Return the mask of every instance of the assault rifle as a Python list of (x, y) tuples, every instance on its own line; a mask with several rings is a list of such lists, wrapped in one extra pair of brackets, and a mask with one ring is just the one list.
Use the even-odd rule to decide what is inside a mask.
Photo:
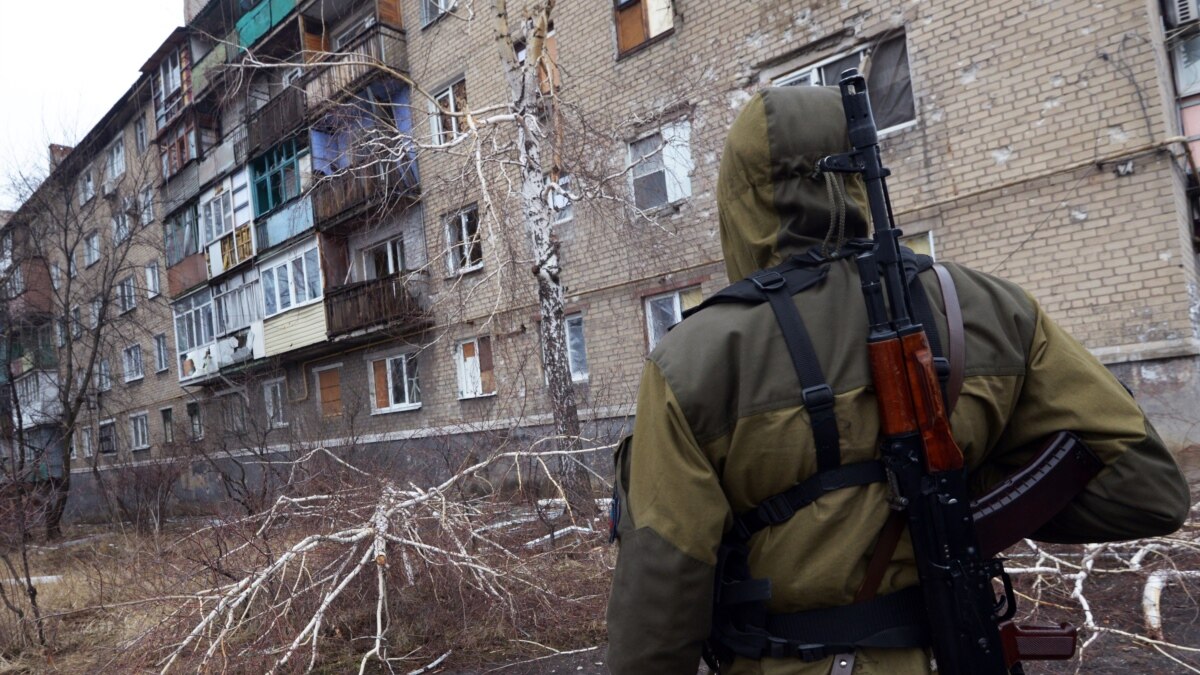
[[(881, 163), (877, 132), (864, 78), (855, 68), (844, 71), (839, 82), (852, 152), (825, 157), (817, 164), (820, 171), (861, 174), (865, 182), (874, 232), (872, 249), (856, 257), (869, 321), (868, 350), (884, 439), (881, 452), (890, 485), (892, 508), (906, 513), (939, 672), (948, 674), (1005, 675), (1022, 672), (1019, 662), (1022, 658), (1069, 658), (1075, 650), (1075, 629), (1065, 624), (1047, 627), (1018, 626), (1010, 622), (1017, 608), (1011, 581), (996, 554), (1051, 518), (1099, 469), (1099, 461), (1069, 434), (1059, 434), (1044, 447), (1038, 469), (1021, 472), (973, 505), (969, 499), (963, 455), (952, 436), (925, 328), (914, 320), (899, 244), (900, 230), (894, 226), (885, 179), (891, 173)], [(1039, 524), (1002, 515), (1006, 505), (1021, 501), (1021, 515), (1042, 514)], [(1068, 488), (1046, 479), (1049, 465), (1055, 467), (1055, 478), (1070, 484)], [(1004, 591), (998, 596), (992, 581), (999, 581)]]

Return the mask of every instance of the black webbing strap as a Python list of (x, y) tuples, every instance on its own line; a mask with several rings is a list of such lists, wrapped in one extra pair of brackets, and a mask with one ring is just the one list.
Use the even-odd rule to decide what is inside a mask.
[(839, 435), (834, 414), (834, 394), (825, 379), (808, 332), (788, 290), (785, 277), (777, 270), (761, 270), (748, 278), (767, 299), (781, 328), (792, 361), (800, 383), (802, 400), (810, 418), (815, 445), (818, 472), (830, 471), (840, 465)]
[(885, 481), (887, 477), (883, 464), (878, 459), (845, 465), (815, 474), (785, 491), (774, 495), (759, 503), (754, 509), (736, 516), (733, 521), (733, 527), (728, 536), (742, 542), (748, 541), (753, 534), (769, 526), (777, 525), (788, 520), (799, 510), (807, 506), (825, 494), (840, 489)]
[(928, 646), (931, 642), (923, 595), (919, 585), (877, 598), (866, 602), (786, 614), (769, 615), (765, 629), (772, 638), (761, 656), (779, 658), (798, 657), (806, 661), (818, 660), (832, 654), (848, 652), (860, 648), (907, 648)]
[(948, 384), (951, 372), (950, 362), (943, 348), (928, 295), (917, 274), (917, 269), (909, 268), (906, 264), (906, 271), (911, 272), (908, 279), (913, 312), (916, 320), (925, 330), (933, 357), (935, 371), (938, 378), (944, 401), (949, 412)]

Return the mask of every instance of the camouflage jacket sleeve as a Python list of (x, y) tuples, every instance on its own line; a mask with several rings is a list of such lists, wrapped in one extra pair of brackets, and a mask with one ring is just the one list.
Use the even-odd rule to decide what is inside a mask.
[(1028, 459), (1019, 449), (1059, 430), (1073, 431), (1104, 461), (1106, 467), (1068, 507), (1034, 535), (1039, 540), (1062, 543), (1100, 542), (1163, 535), (1179, 529), (1191, 505), (1187, 484), (1175, 461), (1133, 397), (1095, 357), (1056, 324), (1030, 299), (1035, 308), (1035, 323), (1024, 380), (1006, 430), (986, 462), (996, 469), (1000, 465), (1016, 466)]
[(714, 468), (697, 444), (672, 390), (655, 364), (648, 361), (642, 377), (632, 443), (622, 443), (617, 454), (618, 515), (617, 528), (620, 546), (608, 610), (609, 650), (608, 665), (612, 673), (694, 674), (701, 655), (701, 644), (709, 632), (714, 569), (717, 548), (730, 511)]

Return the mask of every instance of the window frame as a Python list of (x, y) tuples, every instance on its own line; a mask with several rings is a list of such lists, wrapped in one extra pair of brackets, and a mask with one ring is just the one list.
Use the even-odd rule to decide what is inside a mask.
[(87, 204), (91, 199), (95, 197), (95, 181), (92, 169), (88, 169), (81, 173), (77, 181), (78, 202), (80, 206)]
[(144, 154), (147, 150), (149, 146), (149, 141), (148, 128), (146, 122), (146, 118), (144, 114), (140, 114), (134, 123), (135, 146), (139, 154)]
[[(412, 351), (368, 360), (368, 387), (371, 404), (371, 414), (381, 414), (416, 410), (422, 407), (420, 384), (420, 362), (418, 352)], [(404, 382), (403, 390), (406, 401), (398, 402), (392, 400), (395, 389), (394, 374), (392, 365), (393, 361), (399, 361)], [(378, 362), (383, 364), (388, 405), (379, 407), (378, 375), (376, 369)], [(412, 387), (415, 387), (416, 399), (411, 401)], [(409, 363), (413, 364), (412, 370), (415, 374), (410, 375)]]
[[(176, 353), (181, 357), (187, 353), (211, 344), (216, 341), (215, 320), (211, 288), (206, 287), (174, 303), (172, 310), (176, 335)], [(208, 339), (204, 339), (206, 331)]]
[(85, 268), (90, 267), (98, 262), (101, 257), (101, 244), (99, 232), (96, 230), (92, 230), (84, 235), (84, 250)]
[[(497, 392), (494, 355), (491, 344), (491, 336), (477, 336), (455, 342), (455, 352), (454, 350), (459, 401), (494, 396)], [(465, 348), (468, 344), (473, 345), (474, 357), (465, 357)], [(489, 368), (484, 369), (485, 353), (487, 354), (486, 361), (491, 364)], [(467, 363), (466, 358), (474, 358), (474, 364)], [(478, 384), (478, 390), (469, 387)], [(490, 384), (490, 390), (486, 386)]]
[[(448, 267), (451, 275), (460, 275), (482, 269), (484, 265), (483, 242), (480, 227), (479, 209), (475, 203), (443, 216), (443, 220), (447, 244)], [(474, 234), (468, 233), (469, 214), (474, 214)], [(469, 250), (467, 246), (467, 238), (471, 239)], [(471, 258), (475, 257), (477, 251), (478, 259), (472, 262)], [(460, 255), (460, 251), (465, 251), (465, 255)]]
[[(149, 434), (148, 411), (142, 411), (128, 416), (129, 426), (129, 443), (131, 452), (150, 450), (150, 446), (151, 448)], [(139, 434), (139, 420), (140, 422), (140, 431), (141, 439), (138, 438)]]
[[(115, 424), (115, 418), (109, 418), (97, 422), (98, 435), (97, 454), (102, 455), (117, 455), (119, 450)], [(105, 450), (105, 428), (107, 427), (109, 431), (109, 436), (108, 440), (111, 449)]]
[[(582, 311), (564, 315), (564, 344), (567, 354), (568, 365), (572, 381), (576, 383), (587, 382), (590, 377), (590, 371), (587, 356), (586, 336), (584, 332), (584, 317)], [(583, 349), (582, 364), (578, 364), (574, 358), (571, 348), (571, 322), (577, 322), (579, 338)], [(578, 365), (582, 365), (582, 372), (578, 371)]]
[[(250, 162), (250, 187), (252, 192), (253, 210), (255, 219), (264, 217), (298, 198), (302, 193), (299, 161), (303, 148), (298, 146), (296, 139), (292, 138), (275, 145)], [(272, 183), (275, 176), (279, 177), (278, 183)], [(274, 194), (276, 186), (281, 193)], [(266, 191), (260, 196), (260, 190)], [(263, 195), (267, 203), (263, 204)], [(289, 184), (292, 188), (289, 192)]]
[[(915, 94), (912, 90), (911, 79), (912, 72), (911, 61), (908, 57), (907, 31), (896, 31), (896, 33), (877, 36), (873, 39), (809, 64), (788, 70), (770, 78), (770, 86), (837, 86), (838, 82), (825, 83), (823, 75), (819, 75), (825, 67), (859, 53), (858, 66), (860, 70), (865, 55), (887, 42), (894, 40), (904, 40), (906, 60), (910, 81), (910, 92), (913, 96), (913, 119), (878, 129), (879, 136), (890, 135), (912, 127), (916, 125), (918, 112)], [(801, 79), (808, 80), (805, 84), (800, 84)]]
[(94, 451), (94, 435), (92, 427), (90, 425), (77, 428), (77, 434), (80, 441), (78, 444), (82, 451), (82, 456), (85, 458), (91, 457)]
[[(645, 315), (645, 324), (647, 344), (651, 352), (666, 334), (670, 328), (682, 320), (682, 313), (688, 309), (683, 306), (683, 295), (688, 292), (695, 291), (700, 294), (699, 299), (703, 298), (700, 284), (693, 284), (665, 292), (643, 297), (643, 308)], [(664, 327), (659, 336), (655, 337), (651, 303), (668, 297), (673, 298), (673, 313), (677, 318), (669, 325)]]
[(96, 387), (98, 392), (106, 392), (112, 390), (112, 384), (111, 365), (110, 361), (107, 357), (103, 357), (97, 360), (97, 383)]
[(107, 177), (106, 180), (110, 185), (115, 183), (116, 180), (123, 176), (126, 170), (125, 142), (123, 137), (120, 137), (105, 149), (105, 165)]
[[(286, 379), (281, 377), (263, 382), (262, 388), (268, 428), (272, 429), (289, 427), (286, 417)], [(273, 400), (270, 392), (275, 391)], [(274, 406), (272, 400), (276, 401)]]
[(144, 362), (141, 344), (133, 344), (122, 349), (122, 361), (124, 382), (128, 383), (143, 379), (145, 374)]
[(205, 434), (203, 415), (203, 409), (199, 402), (193, 401), (187, 403), (185, 408), (188, 419), (188, 432), (189, 440), (198, 441), (203, 439)]
[(154, 298), (161, 294), (161, 281), (158, 261), (154, 261), (144, 267), (146, 282), (146, 292), (147, 298)]
[(135, 278), (132, 274), (123, 278), (117, 282), (117, 303), (122, 315), (137, 308), (137, 298)]
[[(675, 207), (693, 196), (691, 176), (695, 169), (695, 163), (691, 153), (691, 124), (689, 119), (683, 118), (667, 122), (635, 139), (627, 144), (629, 171), (628, 185), (634, 208), (647, 213)], [(638, 205), (638, 180), (662, 172), (664, 201), (656, 204)], [(645, 153), (635, 149), (637, 145), (655, 137), (659, 136), (659, 143), (653, 151)], [(639, 173), (639, 167), (645, 163), (654, 163), (658, 168)]]
[(422, 28), (428, 27), (457, 8), (457, 0), (421, 0), (421, 8)]
[[(408, 272), (407, 259), (408, 255), (405, 244), (405, 239), (403, 235), (382, 240), (366, 247), (361, 252), (363, 280), (383, 279)], [(374, 262), (374, 253), (382, 248), (386, 254), (388, 270), (382, 274)], [(374, 268), (374, 277), (368, 269), (368, 260)]]
[[(468, 109), (468, 94), (465, 75), (450, 83), (444, 88), (435, 93), (429, 105), (430, 113), (430, 123), (432, 135), (432, 145), (438, 147), (448, 145), (452, 143), (465, 133), (461, 127), (459, 115)], [(454, 90), (460, 86), (463, 110), (459, 110), (459, 100)], [(444, 116), (442, 112), (443, 106), (450, 114)], [(447, 130), (443, 124), (448, 122), (451, 128)], [(444, 97), (446, 102), (441, 103)]]
[(156, 374), (165, 372), (169, 369), (170, 363), (169, 344), (165, 333), (159, 333), (154, 336), (155, 352), (155, 360)]
[[(336, 418), (345, 415), (345, 398), (342, 394), (341, 379), (342, 362), (335, 363), (313, 368), (313, 374), (316, 384), (318, 405), (323, 419)], [(331, 372), (337, 372), (338, 400), (331, 399), (326, 401), (323, 395), (323, 389), (321, 381), (322, 373)]]
[[(262, 299), (263, 318), (268, 318), (324, 301), (324, 281), (321, 266), (320, 248), (315, 238), (280, 255), (273, 257), (259, 265), (259, 280)], [(297, 303), (295, 289), (295, 265), (300, 262), (306, 298)], [(287, 284), (280, 283), (279, 269), (284, 269)], [(287, 307), (283, 307), (285, 285), (287, 289)], [(314, 282), (314, 274), (316, 294), (313, 296)]]
[(170, 444), (175, 442), (175, 432), (173, 416), (173, 407), (164, 407), (159, 409), (160, 417), (160, 422), (163, 428), (163, 440), (164, 444)]
[[(647, 47), (672, 35), (675, 30), (675, 13), (674, 0), (613, 0), (613, 21), (618, 60), (636, 53)], [(653, 2), (664, 2), (671, 23), (665, 27), (652, 25), (649, 5)], [(623, 34), (623, 26), (626, 32), (634, 27), (632, 19), (637, 19), (636, 34)]]

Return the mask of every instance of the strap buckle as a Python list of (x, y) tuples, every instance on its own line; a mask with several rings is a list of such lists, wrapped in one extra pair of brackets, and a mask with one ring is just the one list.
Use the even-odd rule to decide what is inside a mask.
[(949, 378), (951, 371), (951, 365), (949, 359), (942, 357), (933, 357), (933, 363), (934, 369), (937, 376), (940, 381), (945, 382)]
[(834, 395), (832, 390), (827, 383), (815, 386), (806, 388), (802, 390), (802, 399), (805, 406), (810, 412), (820, 410), (831, 408), (834, 402)]
[(761, 512), (766, 522), (771, 525), (777, 525), (786, 521), (792, 517), (796, 511), (786, 497), (786, 493), (781, 493), (772, 496), (763, 501), (756, 509)]
[(765, 292), (782, 289), (786, 284), (786, 279), (782, 274), (774, 270), (762, 270), (749, 277), (751, 282), (760, 290)]

